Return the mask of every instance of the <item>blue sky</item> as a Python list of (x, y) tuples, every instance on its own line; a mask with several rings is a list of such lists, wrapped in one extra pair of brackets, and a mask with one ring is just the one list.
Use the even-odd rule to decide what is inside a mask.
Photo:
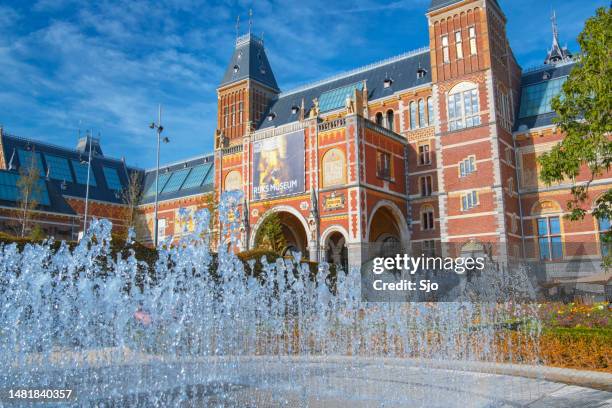
[[(373, 0), (257, 1), (146, 0), (112, 1), (41, 0), (34, 2), (0, 0), (0, 122), (7, 132), (69, 147), (76, 146), (78, 128), (100, 132), (104, 154), (115, 157), (125, 157), (130, 165), (149, 168), (155, 163), (155, 135), (146, 125), (156, 118), (157, 103), (163, 104), (165, 132), (172, 142), (163, 146), (161, 161), (169, 162), (211, 151), (216, 119), (216, 87), (230, 58), (235, 37), (235, 16), (241, 15), (241, 33), (247, 29), (249, 8), (253, 9), (253, 32), (263, 33), (268, 56), (280, 87), (284, 90), (429, 44), (425, 13), (430, 0), (410, 0), (385, 3)], [(577, 47), (575, 40), (585, 21), (598, 7), (608, 5), (608, 0), (499, 0), (507, 16), (510, 42), (521, 66), (528, 67), (541, 63), (551, 42), (550, 13), (553, 8), (557, 13), (561, 41), (575, 51)]]

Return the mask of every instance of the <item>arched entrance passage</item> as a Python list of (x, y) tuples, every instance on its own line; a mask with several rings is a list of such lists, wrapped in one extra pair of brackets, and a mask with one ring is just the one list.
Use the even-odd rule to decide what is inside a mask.
[(394, 203), (387, 201), (381, 201), (373, 208), (368, 225), (368, 238), (369, 252), (370, 256), (392, 256), (403, 251), (408, 248), (409, 234), (407, 225), (404, 217), (400, 210)]
[(331, 264), (340, 265), (346, 272), (348, 269), (348, 249), (346, 243), (346, 238), (348, 235), (345, 230), (339, 227), (331, 227), (322, 234), (321, 240), (323, 251), (323, 260)]
[[(308, 242), (307, 225), (306, 221), (299, 212), (290, 207), (276, 207), (267, 211), (262, 216), (253, 228), (250, 241), (250, 248), (256, 248), (264, 246), (268, 246), (271, 238), (269, 231), (271, 230), (282, 237), (283, 244), (278, 249), (282, 255), (286, 255), (292, 252), (299, 251), (306, 259), (308, 256)], [(270, 228), (268, 223), (276, 223), (278, 226)]]

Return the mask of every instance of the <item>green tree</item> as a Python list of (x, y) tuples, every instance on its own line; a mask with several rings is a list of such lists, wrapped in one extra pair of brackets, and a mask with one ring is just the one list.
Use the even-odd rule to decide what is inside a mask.
[(286, 240), (282, 228), (281, 219), (277, 213), (272, 213), (266, 217), (266, 218), (260, 227), (256, 239), (257, 247), (261, 249), (267, 249), (280, 254), (286, 246)]
[[(599, 8), (595, 15), (586, 21), (584, 29), (578, 37), (580, 52), (577, 63), (564, 84), (560, 95), (555, 98), (552, 103), (553, 110), (557, 113), (556, 124), (565, 135), (563, 140), (538, 159), (542, 167), (541, 178), (545, 183), (550, 184), (569, 179), (575, 180), (586, 167), (588, 174), (588, 182), (576, 184), (572, 189), (572, 199), (567, 203), (569, 220), (581, 220), (590, 211), (593, 216), (599, 220), (607, 219), (612, 220), (612, 188), (596, 199), (593, 208), (589, 207), (588, 196), (589, 186), (595, 178), (602, 175), (609, 170), (612, 162), (612, 141), (610, 136), (612, 131), (612, 53), (610, 46), (612, 42), (612, 14), (610, 8)], [(608, 242), (612, 241), (612, 233), (604, 234), (604, 240)], [(610, 265), (609, 255), (604, 263)]]
[(20, 167), (19, 172), (20, 176), (16, 183), (17, 188), (19, 192), (19, 197), (17, 203), (19, 210), (19, 215), (21, 227), (20, 236), (25, 237), (30, 224), (31, 212), (37, 208), (39, 203), (38, 200), (42, 192), (42, 185), (40, 181), (40, 171), (37, 166), (36, 157), (36, 151), (31, 151), (29, 163), (25, 163)]

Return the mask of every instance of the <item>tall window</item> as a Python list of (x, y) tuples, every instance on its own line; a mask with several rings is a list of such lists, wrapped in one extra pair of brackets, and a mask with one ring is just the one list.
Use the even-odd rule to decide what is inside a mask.
[(427, 206), (425, 207), (424, 207), (421, 213), (421, 226), (422, 230), (433, 230), (435, 226), (434, 221), (434, 211), (432, 207), (431, 206)]
[(424, 144), (419, 146), (419, 165), (427, 165), (431, 163), (430, 152), (430, 148), (429, 144)]
[(426, 241), (422, 241), (422, 255), (427, 256), (431, 257), (435, 256), (435, 241), (433, 240), (424, 240)]
[(469, 157), (460, 162), (459, 166), (460, 168), (460, 177), (464, 177), (467, 176), (472, 173), (476, 170), (475, 156), (469, 156)]
[(453, 93), (448, 96), (449, 126), (449, 130), (452, 131), (468, 127), (480, 125), (478, 91), (476, 88)]
[(224, 128), (227, 128), (229, 124), (229, 113), (228, 115), (229, 109), (227, 105), (225, 108), (224, 106)]
[(538, 240), (541, 260), (554, 260), (561, 259), (563, 255), (562, 252), (561, 233), (560, 226), (560, 219), (557, 215), (550, 217), (543, 217), (537, 219)]
[(383, 125), (383, 114), (381, 112), (377, 112), (375, 117), (376, 123), (381, 126)]
[(387, 128), (391, 130), (395, 129), (394, 128), (394, 114), (393, 110), (388, 110), (386, 114), (387, 122)]
[(430, 176), (422, 176), (424, 177), (420, 177), (420, 192), (422, 197), (431, 196), (432, 192), (432, 177)]
[(427, 99), (428, 119), (428, 124), (429, 126), (433, 125), (433, 119), (434, 115), (433, 102), (432, 97), (428, 97)]
[(390, 180), (392, 172), (391, 155), (386, 152), (377, 151), (377, 176), (383, 179)]
[(476, 191), (472, 191), (468, 193), (461, 196), (462, 204), (462, 210), (465, 211), (469, 210), (476, 207), (478, 204), (478, 195)]
[(419, 127), (424, 127), (426, 126), (425, 107), (425, 103), (423, 99), (418, 100), (419, 118)]
[(413, 100), (413, 102), (410, 102), (410, 129), (416, 129), (417, 125), (417, 117), (416, 104)]
[(458, 59), (462, 59), (463, 57), (462, 40), (462, 36), (461, 31), (456, 31), (455, 34), (456, 54)]
[(441, 37), (442, 40), (443, 63), (449, 63), (450, 61), (449, 52), (449, 48), (448, 46), (449, 44), (447, 35), (445, 35)]
[(607, 236), (609, 236), (610, 228), (610, 221), (608, 218), (598, 219), (599, 233), (601, 253), (602, 256), (607, 256), (610, 252), (611, 243), (607, 241)]
[(236, 116), (235, 109), (236, 111), (236, 106), (234, 103), (231, 107), (231, 122), (232, 126), (235, 126), (236, 124)]
[(471, 55), (475, 55), (478, 53), (477, 52), (476, 31), (474, 26), (470, 27), (469, 26), (468, 32), (469, 36), (470, 52)]

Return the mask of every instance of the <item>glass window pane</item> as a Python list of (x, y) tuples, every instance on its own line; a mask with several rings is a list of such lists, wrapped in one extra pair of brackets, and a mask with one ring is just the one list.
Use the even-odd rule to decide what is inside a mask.
[(552, 217), (549, 219), (550, 223), (550, 235), (555, 235), (560, 234), (560, 221), (559, 217)]
[(598, 220), (599, 228), (600, 231), (608, 231), (610, 228), (610, 221), (608, 218), (605, 218)]
[(20, 149), (19, 148), (18, 153), (20, 168), (29, 168), (32, 164), (32, 159), (34, 161), (33, 166), (39, 169), (39, 176), (45, 176), (41, 155), (39, 152), (36, 152), (33, 159), (33, 155), (32, 151), (28, 151)]
[(543, 260), (550, 260), (550, 256), (549, 243), (547, 238), (540, 238), (539, 241), (540, 259)]
[(541, 218), (537, 220), (538, 226), (538, 235), (543, 236), (548, 235), (548, 230), (547, 219), (545, 218)]
[(552, 237), (551, 239), (552, 259), (562, 259), (563, 254), (562, 253), (562, 248), (561, 237)]
[[(73, 170), (74, 170), (76, 178), (76, 183), (85, 185), (87, 184), (88, 170), (88, 163), (86, 162), (82, 163), (77, 160), (71, 160)], [(89, 181), (89, 185), (94, 187), (97, 185), (93, 170), (90, 173)]]
[(66, 158), (45, 154), (45, 158), (50, 178), (58, 180), (66, 181), (72, 183), (74, 182), (69, 166), (68, 161)]
[(191, 169), (189, 168), (184, 168), (171, 173), (171, 176), (164, 187), (160, 192), (167, 193), (174, 192), (178, 190), (182, 185)]
[[(194, 167), (187, 177), (181, 188), (182, 190), (201, 186), (203, 184), (204, 180), (212, 166), (211, 164), (205, 164)], [(215, 173), (211, 169), (210, 174)]]
[(117, 169), (104, 166), (103, 171), (106, 181), (108, 188), (114, 190), (120, 190), (123, 188), (118, 174)]
[[(168, 172), (167, 173), (163, 173), (159, 174), (158, 185), (158, 192), (161, 192), (169, 178), (172, 173)], [(146, 197), (155, 195), (155, 184), (156, 186), (155, 178), (155, 174), (153, 174), (152, 182), (148, 188), (144, 195)]]

